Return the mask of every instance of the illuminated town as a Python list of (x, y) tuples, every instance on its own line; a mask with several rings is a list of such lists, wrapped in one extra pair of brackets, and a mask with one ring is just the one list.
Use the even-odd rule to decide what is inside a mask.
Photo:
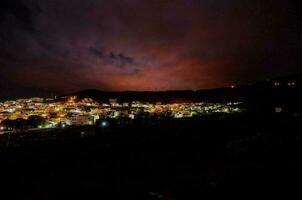
[(177, 103), (173, 104), (151, 103), (142, 103), (138, 101), (133, 101), (130, 103), (120, 103), (115, 99), (109, 99), (107, 103), (99, 103), (90, 98), (84, 98), (80, 99), (75, 96), (59, 99), (47, 99), (39, 98), (21, 99), (14, 101), (6, 101), (0, 104), (0, 115), (1, 131), (8, 130), (7, 121), (29, 120), (31, 118), (39, 118), (44, 120), (32, 128), (38, 128), (42, 129), (49, 128), (63, 128), (67, 126), (75, 126), (94, 125), (98, 119), (104, 119), (108, 118), (119, 119), (121, 118), (136, 119), (142, 116), (163, 116), (173, 118), (186, 118), (216, 113), (233, 113), (242, 111), (241, 106), (242, 103), (229, 103), (225, 104), (219, 103)]

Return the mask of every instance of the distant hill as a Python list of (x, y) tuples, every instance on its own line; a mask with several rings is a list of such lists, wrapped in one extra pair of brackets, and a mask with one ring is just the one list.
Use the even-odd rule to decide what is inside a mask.
[(299, 106), (302, 101), (301, 95), (302, 75), (282, 77), (264, 81), (248, 85), (238, 85), (233, 87), (193, 91), (189, 90), (173, 91), (128, 91), (118, 92), (102, 91), (93, 89), (76, 92), (68, 95), (64, 95), (63, 97), (74, 95), (80, 98), (91, 98), (100, 102), (108, 102), (109, 99), (117, 99), (118, 102), (129, 102), (133, 101), (150, 102), (175, 103), (180, 102), (234, 102), (238, 101), (256, 105), (260, 105), (273, 104), (277, 105), (282, 104), (290, 104), (294, 106)]

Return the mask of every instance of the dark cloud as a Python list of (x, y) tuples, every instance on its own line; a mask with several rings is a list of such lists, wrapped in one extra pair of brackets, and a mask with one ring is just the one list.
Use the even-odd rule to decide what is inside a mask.
[(107, 60), (108, 60), (110, 64), (115, 64), (120, 67), (124, 67), (125, 65), (132, 64), (134, 63), (134, 59), (130, 57), (123, 55), (125, 54), (119, 53), (120, 54), (115, 54), (112, 52), (110, 52), (110, 54)]
[(161, 0), (75, 0), (71, 1), (63, 0), (1, 0), (0, 5), (0, 83), (19, 87), (27, 86), (60, 92), (68, 92), (89, 87), (94, 88), (111, 90), (137, 90), (190, 89), (219, 87), (235, 83), (244, 83), (276, 76), (301, 72), (301, 62), (300, 55), (302, 43), (301, 32), (301, 18), (298, 5), (295, 1), (269, 0), (222, 0), (218, 1), (206, 0)]
[(100, 60), (104, 62), (105, 65), (110, 65), (123, 68), (124, 67), (127, 65), (134, 64), (134, 59), (121, 53), (118, 54), (111, 52), (107, 54), (105, 54), (101, 51), (95, 48), (91, 47), (90, 49), (89, 47), (89, 52), (93, 55), (100, 59)]
[(103, 52), (95, 48), (91, 47), (90, 49), (89, 47), (89, 52), (95, 56), (101, 59), (103, 58)]

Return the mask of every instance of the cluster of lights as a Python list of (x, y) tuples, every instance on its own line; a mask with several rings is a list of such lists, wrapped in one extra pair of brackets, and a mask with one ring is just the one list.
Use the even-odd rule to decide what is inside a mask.
[[(63, 128), (69, 125), (93, 125), (99, 118), (115, 118), (126, 117), (132, 119), (134, 119), (142, 114), (155, 115), (162, 115), (174, 118), (194, 117), (193, 116), (220, 112), (225, 113), (240, 112), (239, 103), (230, 103), (226, 104), (216, 103), (181, 103), (175, 104), (149, 103), (142, 103), (138, 101), (118, 103), (116, 99), (110, 99), (108, 103), (101, 104), (91, 99), (86, 98), (82, 99), (77, 99), (77, 97), (71, 97), (57, 101), (51, 99), (45, 100), (40, 98), (22, 99), (14, 101), (7, 101), (0, 104), (0, 122), (1, 122), (7, 119), (12, 120), (21, 119), (27, 119), (31, 116), (39, 116), (44, 118), (48, 123), (41, 125), (37, 128), (51, 128), (58, 127)], [(107, 127), (109, 122), (103, 121), (101, 124), (102, 127)], [(0, 131), (5, 129), (0, 127)]]
[(288, 86), (295, 86), (297, 84), (294, 82), (288, 82)]
[[(288, 82), (287, 85), (290, 86), (296, 86), (296, 82)], [(273, 82), (274, 86), (279, 86), (282, 84), (279, 82), (274, 82), (274, 84)]]

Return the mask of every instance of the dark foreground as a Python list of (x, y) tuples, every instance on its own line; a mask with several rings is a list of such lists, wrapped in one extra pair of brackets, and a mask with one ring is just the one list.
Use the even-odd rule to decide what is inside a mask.
[(19, 199), (70, 199), (78, 197), (85, 199), (200, 199), (208, 195), (214, 196), (223, 195), (239, 195), (244, 198), (251, 195), (278, 195), (282, 193), (288, 195), (299, 194), (301, 187), (301, 137), (302, 131), (301, 116), (283, 115), (262, 115), (254, 113), (246, 113), (226, 116), (221, 115), (185, 120), (161, 120), (152, 125), (139, 123), (130, 126), (101, 128), (87, 127), (48, 131), (41, 133), (24, 133), (13, 136), (10, 144), (6, 144), (6, 136), (1, 136), (0, 162), (1, 178), (1, 195)]

